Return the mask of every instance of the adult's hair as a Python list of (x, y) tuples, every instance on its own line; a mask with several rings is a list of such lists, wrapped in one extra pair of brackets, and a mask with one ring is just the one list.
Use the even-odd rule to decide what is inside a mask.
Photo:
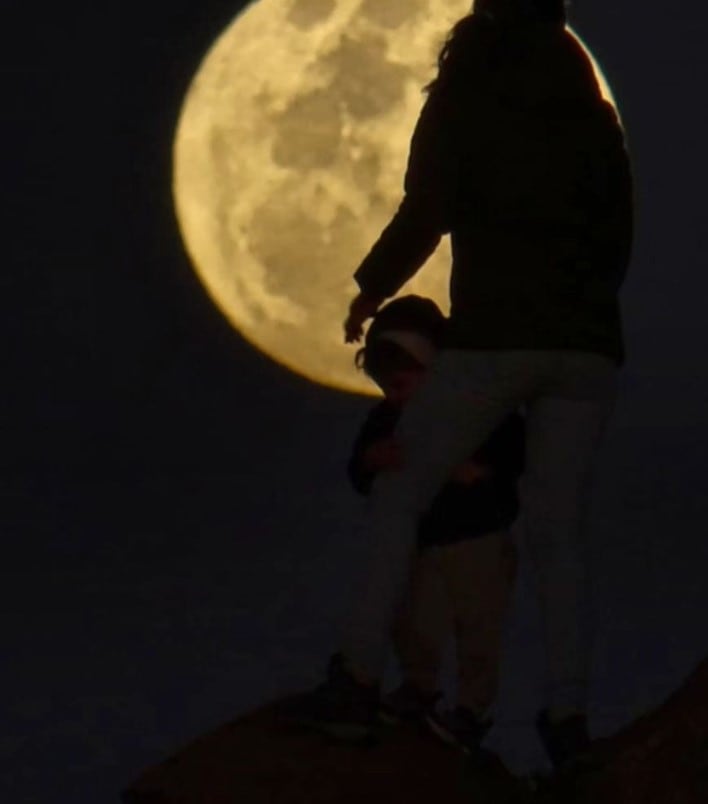
[(438, 57), (438, 72), (436, 78), (424, 88), (427, 93), (448, 86), (459, 85), (461, 80), (464, 84), (465, 77), (476, 72), (481, 59), (485, 60), (483, 53), (489, 54), (495, 50), (495, 44), (501, 42), (509, 29), (530, 25), (564, 28), (566, 21), (566, 0), (475, 0), (472, 13), (459, 20), (450, 31)]

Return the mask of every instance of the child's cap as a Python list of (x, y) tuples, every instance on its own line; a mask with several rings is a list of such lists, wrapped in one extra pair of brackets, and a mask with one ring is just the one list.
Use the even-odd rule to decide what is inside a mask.
[(384, 342), (392, 343), (424, 367), (430, 363), (441, 343), (446, 318), (433, 300), (414, 295), (409, 295), (394, 300), (377, 312), (365, 335), (364, 358), (365, 371), (375, 345)]

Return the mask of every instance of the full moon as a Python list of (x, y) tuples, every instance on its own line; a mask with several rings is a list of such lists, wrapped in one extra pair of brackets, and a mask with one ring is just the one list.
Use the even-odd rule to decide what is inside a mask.
[[(422, 87), (435, 76), (437, 54), (451, 25), (470, 11), (470, 0), (257, 0), (236, 17), (207, 54), (185, 97), (175, 137), (173, 187), (179, 225), (191, 260), (211, 299), (249, 342), (277, 362), (315, 382), (341, 390), (366, 394), (377, 393), (373, 384), (353, 366), (355, 349), (343, 343), (343, 323), (350, 299), (359, 291), (351, 276), (400, 203), (409, 141), (424, 98)], [(416, 293), (433, 298), (447, 313), (450, 255), (447, 240), (401, 293)], [(611, 100), (610, 90), (595, 64), (604, 95)]]

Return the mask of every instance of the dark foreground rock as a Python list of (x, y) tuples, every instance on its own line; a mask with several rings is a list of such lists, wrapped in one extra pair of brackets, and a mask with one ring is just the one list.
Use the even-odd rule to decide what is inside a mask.
[(283, 702), (272, 704), (224, 726), (187, 746), (167, 761), (146, 771), (123, 796), (125, 804), (356, 804), (385, 802), (389, 804), (540, 804), (708, 804), (708, 660), (703, 661), (686, 682), (664, 704), (608, 738), (596, 742), (588, 762), (576, 770), (545, 780), (534, 795), (527, 784), (511, 775), (500, 760), (489, 753), (477, 764), (411, 726), (387, 730), (380, 744), (370, 748), (346, 746), (293, 727), (282, 718)]
[(191, 744), (163, 763), (148, 770), (123, 796), (124, 804), (357, 804), (385, 802), (389, 804), (498, 804), (515, 804), (528, 801), (525, 787), (509, 773), (500, 760), (490, 753), (480, 767), (474, 767), (459, 753), (412, 726), (386, 729), (380, 742), (373, 747), (356, 747), (333, 742), (317, 734), (302, 731), (285, 722), (281, 715), (285, 702), (278, 702), (225, 725)]
[(546, 801), (562, 804), (682, 804), (708, 804), (708, 660), (704, 660), (683, 685), (658, 708), (636, 720), (613, 736), (596, 742), (588, 764), (574, 773), (559, 776), (552, 780), (537, 797), (538, 801)]

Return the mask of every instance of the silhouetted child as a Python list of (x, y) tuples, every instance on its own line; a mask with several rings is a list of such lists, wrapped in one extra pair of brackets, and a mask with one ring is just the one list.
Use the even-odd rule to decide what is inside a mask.
[[(517, 481), (523, 467), (524, 428), (522, 418), (516, 413), (505, 420), (479, 451), (455, 470), (418, 523), (418, 551), (406, 600), (400, 612), (392, 636), (402, 673), (402, 685), (383, 699), (380, 716), (388, 721), (409, 718), (424, 721), (438, 736), (467, 750), (475, 750), (492, 724), (488, 713), (496, 697), (503, 623), (514, 581), (516, 559), (515, 548), (507, 530), (518, 514)], [(408, 295), (392, 302), (378, 312), (366, 335), (365, 346), (357, 355), (357, 364), (382, 388), (385, 398), (371, 410), (355, 442), (348, 468), (350, 479), (358, 492), (368, 494), (378, 472), (395, 471), (405, 459), (396, 442), (394, 431), (404, 405), (423, 380), (439, 344), (446, 319), (432, 300)], [(451, 711), (437, 711), (439, 671), (447, 638), (454, 631), (458, 678), (457, 706)]]

